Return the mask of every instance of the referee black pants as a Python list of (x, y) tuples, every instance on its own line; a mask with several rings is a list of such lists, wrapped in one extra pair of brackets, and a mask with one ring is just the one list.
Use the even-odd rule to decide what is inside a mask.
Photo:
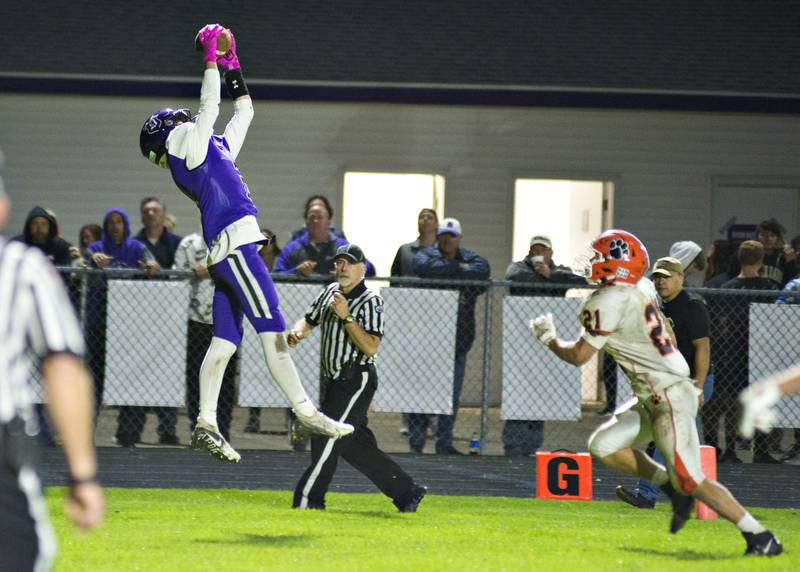
[(56, 548), (55, 539), (47, 514), (47, 510), (39, 479), (32, 465), (26, 464), (19, 468), (8, 458), (0, 442), (0, 570), (7, 572), (49, 570), (55, 557)]
[(399, 465), (379, 449), (374, 435), (367, 425), (367, 413), (377, 386), (377, 374), (373, 365), (352, 368), (336, 380), (326, 382), (323, 388), (325, 392), (321, 408), (322, 412), (334, 419), (352, 424), (355, 429), (354, 433), (339, 440), (315, 435), (311, 440), (311, 463), (296, 485), (292, 507), (324, 509), (326, 493), (336, 469), (340, 456), (366, 476), (388, 497), (398, 500), (415, 486), (413, 479), (401, 469)]

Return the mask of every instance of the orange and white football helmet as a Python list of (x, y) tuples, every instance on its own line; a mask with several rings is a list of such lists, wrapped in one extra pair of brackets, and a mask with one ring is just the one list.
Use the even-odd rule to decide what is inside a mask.
[(597, 284), (621, 283), (630, 284), (635, 284), (644, 277), (649, 267), (649, 256), (645, 246), (636, 236), (623, 230), (615, 229), (610, 229), (605, 231), (590, 243), (589, 247), (590, 251), (577, 266), (581, 266), (582, 273), (589, 282)]

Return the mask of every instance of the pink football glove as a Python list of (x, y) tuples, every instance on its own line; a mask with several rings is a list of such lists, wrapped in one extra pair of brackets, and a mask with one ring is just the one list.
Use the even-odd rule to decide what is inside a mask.
[(224, 55), (217, 58), (217, 62), (226, 72), (230, 71), (239, 70), (240, 66), (237, 54), (236, 53), (236, 47), (235, 38), (233, 32), (229, 30), (228, 33), (230, 37), (230, 48)]
[(217, 62), (218, 59), (216, 54), (217, 48), (217, 39), (224, 29), (220, 24), (210, 24), (203, 27), (197, 34), (195, 43), (198, 50), (202, 49), (203, 53), (204, 62)]

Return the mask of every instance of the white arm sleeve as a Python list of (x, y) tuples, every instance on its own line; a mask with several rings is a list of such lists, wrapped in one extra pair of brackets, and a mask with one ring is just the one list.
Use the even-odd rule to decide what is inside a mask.
[(229, 149), (233, 159), (236, 160), (242, 146), (254, 114), (254, 110), (251, 99), (248, 97), (234, 101), (234, 114), (225, 129), (224, 136), (228, 144)]
[(201, 87), (200, 105), (196, 121), (182, 124), (175, 128), (170, 134), (166, 143), (169, 154), (185, 160), (188, 169), (193, 169), (204, 163), (207, 153), (209, 141), (213, 133), (214, 124), (219, 114), (220, 94), (220, 78), (219, 71), (214, 69), (206, 69)]

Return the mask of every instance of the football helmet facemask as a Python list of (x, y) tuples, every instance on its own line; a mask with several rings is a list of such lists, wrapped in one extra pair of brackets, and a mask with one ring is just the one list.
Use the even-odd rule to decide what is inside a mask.
[(166, 141), (170, 132), (180, 123), (192, 121), (191, 112), (186, 108), (176, 109), (167, 108), (161, 110), (154, 114), (144, 123), (140, 135), (140, 148), (144, 157), (163, 168), (167, 167)]

